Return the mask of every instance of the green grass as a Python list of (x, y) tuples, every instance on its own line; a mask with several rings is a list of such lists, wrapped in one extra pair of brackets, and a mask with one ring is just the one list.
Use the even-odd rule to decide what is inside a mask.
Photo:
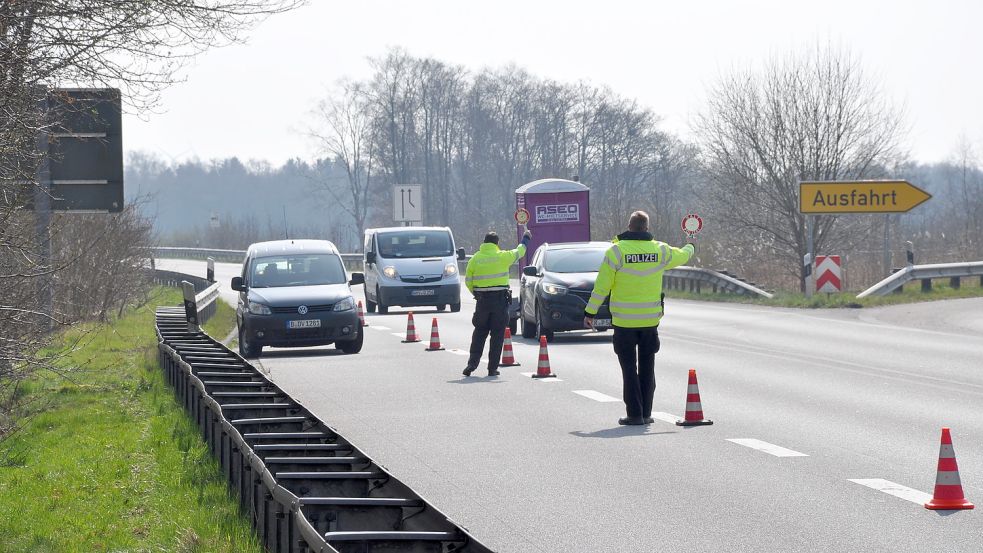
[(961, 288), (955, 289), (948, 285), (948, 280), (934, 282), (932, 292), (925, 293), (920, 291), (920, 280), (905, 285), (903, 293), (861, 298), (856, 297), (857, 292), (848, 292), (832, 294), (820, 293), (814, 294), (812, 298), (806, 298), (803, 293), (778, 292), (770, 299), (732, 294), (713, 294), (705, 292), (699, 294), (674, 290), (666, 290), (667, 298), (672, 298), (739, 303), (784, 307), (811, 308), (856, 308), (913, 303), (918, 302), (977, 297), (983, 297), (983, 289), (979, 285), (978, 279), (963, 279)]
[(235, 310), (230, 306), (220, 299), (216, 300), (217, 309), (215, 314), (201, 327), (207, 334), (218, 341), (224, 340), (236, 326), (236, 317)]
[(151, 304), (136, 310), (113, 324), (72, 329), (60, 338), (65, 345), (82, 340), (61, 363), (65, 374), (45, 373), (28, 384), (25, 391), (39, 408), (21, 431), (0, 444), (0, 550), (13, 553), (45, 551), (262, 552), (246, 520), (228, 494), (224, 478), (193, 423), (174, 399), (157, 366), (153, 316), (155, 305), (180, 305), (180, 294), (174, 289), (158, 289)]

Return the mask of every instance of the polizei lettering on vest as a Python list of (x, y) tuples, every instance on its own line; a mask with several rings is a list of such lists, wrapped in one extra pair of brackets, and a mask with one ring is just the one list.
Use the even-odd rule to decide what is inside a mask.
[(624, 263), (659, 263), (659, 253), (644, 253), (640, 254), (624, 254)]
[(817, 190), (813, 202), (814, 207), (820, 206), (831, 207), (876, 207), (897, 206), (897, 191), (883, 192), (877, 192), (873, 190), (866, 192), (858, 192), (858, 190), (853, 190), (848, 194), (844, 193), (836, 194), (825, 193), (821, 190)]

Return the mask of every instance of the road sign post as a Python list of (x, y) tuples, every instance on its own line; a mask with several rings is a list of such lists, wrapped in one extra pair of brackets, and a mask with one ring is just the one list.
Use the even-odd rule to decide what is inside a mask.
[(394, 209), (393, 216), (394, 222), (409, 224), (422, 222), (422, 185), (394, 185), (393, 202)]

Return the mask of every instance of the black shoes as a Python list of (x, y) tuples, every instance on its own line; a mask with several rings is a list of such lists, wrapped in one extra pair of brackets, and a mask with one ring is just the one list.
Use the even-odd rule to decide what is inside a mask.
[(488, 371), (488, 376), (498, 376), (501, 374), (500, 373), (497, 369), (493, 369)]
[(619, 418), (618, 423), (621, 425), (642, 425), (646, 424), (646, 420), (641, 417), (625, 417), (623, 418)]
[(654, 422), (654, 418), (650, 416), (648, 417), (643, 417), (645, 424), (653, 424)]
[(468, 377), (474, 372), (475, 368), (468, 367), (464, 369), (462, 374), (466, 377)]

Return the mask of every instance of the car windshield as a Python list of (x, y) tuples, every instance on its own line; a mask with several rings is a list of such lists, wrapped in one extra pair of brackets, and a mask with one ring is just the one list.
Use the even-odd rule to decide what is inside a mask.
[(293, 255), (272, 256), (258, 258), (252, 263), (250, 285), (255, 288), (274, 287), (305, 286), (347, 283), (346, 273), (339, 257), (333, 254), (297, 254)]
[(445, 230), (415, 230), (413, 231), (396, 231), (379, 233), (378, 237), (379, 255), (384, 258), (406, 258), (445, 257), (453, 254), (450, 233)]
[(549, 272), (566, 273), (598, 272), (607, 248), (587, 248), (579, 249), (570, 248), (546, 251), (544, 269)]

